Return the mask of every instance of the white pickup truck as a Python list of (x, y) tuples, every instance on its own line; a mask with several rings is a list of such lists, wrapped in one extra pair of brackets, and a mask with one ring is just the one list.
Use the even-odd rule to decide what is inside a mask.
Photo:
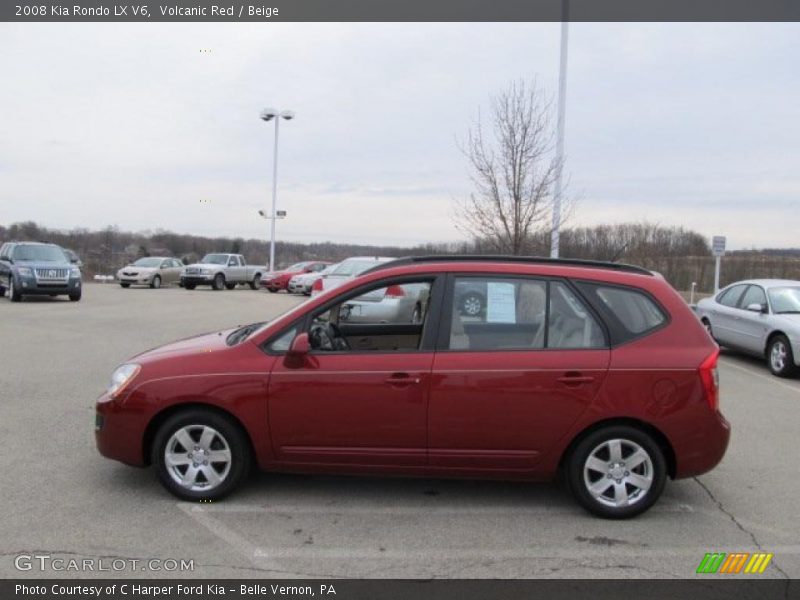
[(254, 290), (259, 288), (261, 279), (267, 267), (247, 265), (243, 256), (239, 254), (213, 253), (205, 255), (200, 262), (188, 265), (183, 269), (180, 279), (181, 286), (190, 290), (199, 285), (210, 285), (214, 290), (232, 289), (241, 284), (248, 284)]

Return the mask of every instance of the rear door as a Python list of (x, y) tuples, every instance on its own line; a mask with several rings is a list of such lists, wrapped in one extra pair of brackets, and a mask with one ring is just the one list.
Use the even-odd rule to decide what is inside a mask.
[(767, 298), (764, 289), (758, 285), (752, 284), (747, 287), (740, 300), (737, 317), (733, 334), (733, 344), (740, 348), (755, 353), (760, 353), (764, 351), (766, 342), (766, 335), (770, 332), (768, 323), (769, 317), (766, 312), (758, 312), (747, 310), (748, 305), (757, 304), (767, 308)]
[(729, 288), (718, 295), (711, 310), (710, 320), (714, 337), (720, 344), (736, 346), (739, 336), (740, 318), (741, 314), (738, 308), (741, 298), (747, 288), (747, 284), (739, 284)]
[[(565, 433), (593, 399), (606, 374), (610, 356), (605, 333), (598, 319), (569, 284), (558, 279), (450, 276), (442, 325), (433, 366), (428, 418), (429, 464), (433, 467), (452, 467), (468, 469), (530, 469)], [(465, 289), (485, 289), (485, 302), (478, 315), (462, 309), (460, 291)]]

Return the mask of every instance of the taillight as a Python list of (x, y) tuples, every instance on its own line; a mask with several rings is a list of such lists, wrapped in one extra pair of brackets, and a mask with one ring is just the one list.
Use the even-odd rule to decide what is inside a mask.
[(699, 368), (699, 372), (703, 386), (706, 400), (710, 408), (714, 411), (719, 410), (719, 379), (717, 365), (719, 350), (717, 347), (702, 363)]
[(392, 285), (387, 288), (385, 294), (385, 298), (401, 298), (405, 296), (405, 293), (403, 289), (400, 285)]
[(312, 293), (315, 292), (322, 292), (323, 290), (323, 282), (321, 278), (315, 281), (312, 285)]

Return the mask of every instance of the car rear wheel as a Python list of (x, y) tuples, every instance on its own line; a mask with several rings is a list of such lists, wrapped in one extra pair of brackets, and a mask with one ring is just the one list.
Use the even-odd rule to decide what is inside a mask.
[(770, 341), (767, 353), (768, 364), (771, 372), (775, 375), (781, 377), (792, 377), (798, 370), (794, 362), (794, 358), (791, 345), (787, 337), (783, 335), (776, 335)]
[(130, 284), (128, 283), (120, 283), (120, 286), (123, 288), (129, 288), (130, 286)]
[(150, 285), (151, 288), (155, 289), (159, 289), (161, 286), (161, 278), (159, 275), (155, 275), (157, 276), (154, 276)]
[(151, 457), (159, 479), (166, 489), (183, 500), (219, 499), (230, 493), (246, 478), (251, 466), (250, 448), (244, 432), (228, 418), (215, 412), (201, 409), (190, 409), (171, 416), (159, 429), (154, 440)]
[(235, 289), (236, 285), (235, 283), (226, 283), (225, 285), (226, 289), (231, 290)]
[(271, 288), (267, 287), (269, 288), (265, 288), (271, 293), (275, 293), (278, 291), (275, 289)]
[(222, 273), (218, 273), (214, 278), (212, 286), (214, 290), (221, 291), (225, 286), (225, 278)]
[(192, 290), (196, 287), (195, 284), (191, 283), (184, 283), (183, 286), (185, 288), (188, 290)]
[(22, 294), (19, 292), (14, 284), (13, 276), (9, 277), (8, 290), (9, 295), (9, 299), (13, 302), (20, 302), (22, 298)]
[(620, 425), (605, 427), (589, 434), (572, 451), (565, 465), (567, 482), (578, 503), (591, 513), (604, 518), (617, 519), (631, 518), (646, 511), (656, 502), (663, 490), (666, 479), (666, 462), (659, 446), (649, 435), (633, 427)]
[(256, 274), (254, 278), (249, 284), (252, 290), (256, 290), (260, 287), (261, 279), (260, 275)]

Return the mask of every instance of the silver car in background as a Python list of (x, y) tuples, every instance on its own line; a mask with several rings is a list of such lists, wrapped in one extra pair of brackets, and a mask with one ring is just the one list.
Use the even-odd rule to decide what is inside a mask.
[(415, 283), (413, 284), (399, 284), (377, 289), (343, 304), (339, 314), (339, 321), (350, 323), (366, 323), (417, 324), (422, 323), (427, 309), (430, 292), (430, 283)]
[(787, 377), (794, 375), (800, 370), (800, 281), (759, 279), (742, 281), (730, 284), (713, 297), (700, 300), (696, 307), (696, 312), (709, 333), (721, 346), (733, 348), (765, 359), (772, 373), (778, 376)]
[(390, 257), (363, 256), (361, 257), (353, 257), (346, 259), (339, 264), (327, 274), (318, 279), (312, 286), (312, 296), (327, 290), (332, 289), (341, 285), (347, 281), (356, 277), (365, 271), (381, 263), (396, 260), (396, 258)]
[(159, 288), (163, 285), (179, 283), (182, 270), (184, 266), (181, 260), (171, 257), (143, 257), (117, 271), (117, 279), (121, 287), (127, 288), (133, 285), (146, 285), (152, 288)]
[(304, 273), (296, 275), (290, 279), (287, 289), (291, 293), (309, 295), (311, 295), (314, 282), (335, 270), (339, 263), (330, 265), (321, 271), (317, 272)]

